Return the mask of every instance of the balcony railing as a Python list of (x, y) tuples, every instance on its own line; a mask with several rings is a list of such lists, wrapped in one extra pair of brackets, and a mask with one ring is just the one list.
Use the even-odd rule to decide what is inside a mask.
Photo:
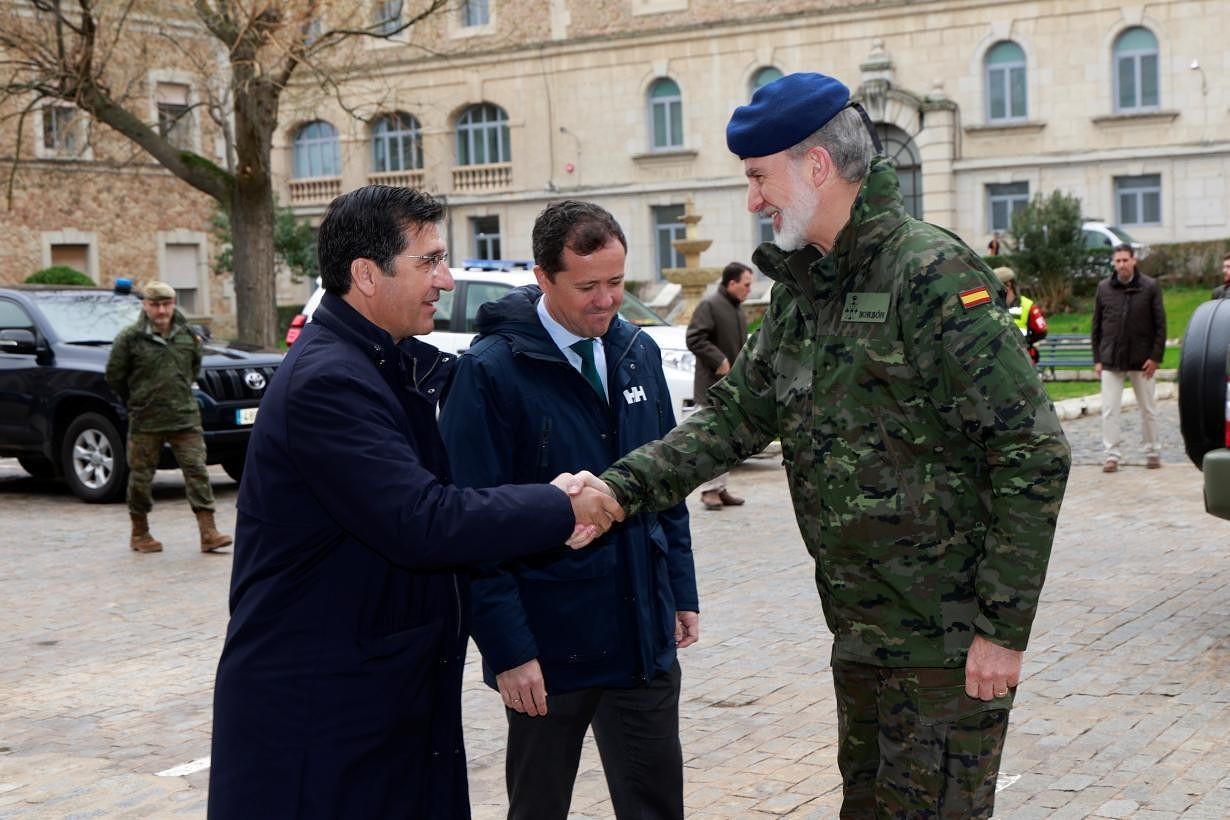
[(318, 178), (296, 179), (290, 181), (290, 196), (292, 205), (303, 205), (327, 203), (341, 194), (342, 181), (340, 177), (322, 177)]
[(460, 166), (453, 168), (453, 190), (458, 193), (480, 193), (506, 190), (512, 186), (512, 163), (491, 163), (482, 165)]
[(368, 175), (368, 184), (378, 184), (399, 187), (404, 187), (422, 190), (424, 185), (425, 176), (423, 170), (414, 169), (400, 171), (384, 172), (373, 172)]

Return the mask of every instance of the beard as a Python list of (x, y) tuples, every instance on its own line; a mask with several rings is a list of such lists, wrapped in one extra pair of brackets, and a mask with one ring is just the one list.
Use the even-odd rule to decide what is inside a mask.
[(774, 229), (774, 243), (784, 251), (791, 252), (801, 249), (809, 243), (806, 237), (808, 224), (818, 207), (819, 201), (818, 193), (814, 190), (804, 189), (791, 196), (790, 200), (779, 208), (781, 229)]

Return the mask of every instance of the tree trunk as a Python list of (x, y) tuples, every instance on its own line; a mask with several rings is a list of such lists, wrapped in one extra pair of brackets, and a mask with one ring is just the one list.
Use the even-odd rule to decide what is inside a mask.
[(247, 93), (235, 94), (235, 140), (237, 163), (230, 216), (233, 235), (234, 261), (234, 285), (236, 294), (238, 333), (240, 340), (272, 348), (277, 347), (276, 276), (273, 236), (274, 230), (274, 204), (271, 175), (271, 141), (277, 121), (279, 89), (264, 79), (253, 77), (249, 65), (233, 64), (236, 88), (246, 88)]
[(270, 348), (277, 347), (276, 280), (273, 240), (274, 205), (271, 186), (267, 177), (262, 179), (250, 178), (246, 180), (241, 175), (236, 186), (231, 209), (231, 221), (233, 236), (233, 282), (236, 295), (238, 337), (242, 341)]

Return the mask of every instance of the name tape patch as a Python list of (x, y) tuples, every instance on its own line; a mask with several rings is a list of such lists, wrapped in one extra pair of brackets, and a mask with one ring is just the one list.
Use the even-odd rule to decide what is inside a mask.
[(989, 303), (991, 300), (990, 292), (986, 286), (979, 286), (959, 293), (959, 298), (964, 308), (968, 309)]
[(846, 297), (841, 318), (842, 322), (859, 322), (882, 323), (887, 320), (891, 297), (891, 293), (883, 292), (850, 292)]

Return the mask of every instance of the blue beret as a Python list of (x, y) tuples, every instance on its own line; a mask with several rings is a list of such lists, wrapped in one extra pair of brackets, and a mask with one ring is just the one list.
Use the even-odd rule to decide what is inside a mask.
[(835, 78), (819, 73), (793, 73), (760, 87), (754, 94), (750, 104), (736, 108), (728, 124), (726, 133), (728, 149), (741, 158), (768, 156), (794, 146), (823, 126), (848, 104), (850, 97), (849, 88)]

